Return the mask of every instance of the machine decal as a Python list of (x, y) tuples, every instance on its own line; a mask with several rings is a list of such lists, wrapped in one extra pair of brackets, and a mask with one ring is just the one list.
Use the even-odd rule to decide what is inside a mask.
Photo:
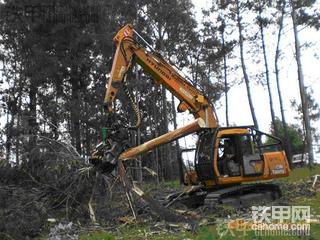
[(119, 79), (122, 79), (124, 72), (125, 74), (126, 68), (125, 66), (121, 66), (118, 76)]
[(273, 175), (284, 174), (285, 172), (284, 166), (282, 165), (276, 165), (274, 169), (273, 168), (271, 172), (272, 174)]
[(191, 99), (193, 99), (193, 96), (183, 88), (181, 87), (179, 88), (180, 92), (181, 92), (187, 97)]

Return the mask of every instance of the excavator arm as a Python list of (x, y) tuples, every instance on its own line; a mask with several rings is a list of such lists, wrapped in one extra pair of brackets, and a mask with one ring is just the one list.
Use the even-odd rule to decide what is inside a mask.
[(145, 40), (134, 30), (131, 24), (128, 24), (119, 31), (114, 38), (117, 47), (116, 50), (104, 100), (104, 106), (110, 114), (113, 110), (113, 103), (116, 97), (122, 82), (126, 77), (128, 71), (132, 65), (134, 59), (137, 63), (142, 67), (146, 73), (150, 74), (157, 83), (164, 86), (167, 89), (176, 97), (180, 100), (180, 104), (178, 106), (178, 112), (183, 112), (187, 110), (195, 116), (193, 117), (203, 119), (206, 128), (216, 128), (218, 125), (217, 117), (213, 107), (208, 101), (206, 97), (194, 86), (181, 76), (177, 70), (170, 64), (158, 53), (153, 50), (148, 51), (137, 42), (133, 37), (138, 37), (147, 44)]
[[(122, 128), (118, 126), (114, 127), (115, 121), (111, 118), (111, 126), (108, 130), (108, 138), (104, 139), (96, 148), (91, 156), (91, 161), (101, 169), (108, 172), (112, 171), (117, 163), (117, 159), (121, 161), (131, 159), (138, 155), (153, 149), (161, 145), (171, 142), (184, 136), (198, 131), (204, 128), (218, 128), (218, 120), (214, 109), (202, 92), (185, 79), (181, 74), (158, 53), (134, 30), (131, 24), (128, 24), (119, 31), (114, 38), (116, 45), (116, 51), (113, 59), (113, 63), (104, 100), (104, 106), (108, 114), (108, 116), (114, 116), (113, 111), (114, 102), (121, 87), (126, 79), (128, 71), (134, 62), (138, 63), (155, 81), (157, 84), (162, 85), (181, 101), (178, 107), (178, 112), (183, 112), (187, 110), (194, 115), (195, 121), (185, 126), (151, 140), (133, 148), (126, 147), (127, 145), (126, 131)], [(148, 51), (140, 44), (134, 38), (139, 38), (150, 50)]]

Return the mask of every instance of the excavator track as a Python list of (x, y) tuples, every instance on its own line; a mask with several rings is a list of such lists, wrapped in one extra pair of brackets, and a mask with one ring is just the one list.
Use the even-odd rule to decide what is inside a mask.
[[(212, 209), (218, 205), (226, 205), (231, 206), (236, 208), (249, 207), (255, 204), (259, 204), (259, 205), (271, 202), (281, 197), (281, 191), (278, 185), (272, 184), (261, 183), (257, 184), (246, 184), (223, 188), (218, 190), (210, 191), (198, 191), (188, 194), (181, 196), (181, 193), (173, 194), (169, 201), (173, 201), (178, 202), (190, 208), (196, 208), (200, 206), (204, 206), (205, 208)], [(172, 199), (180, 195), (179, 199), (174, 200)]]
[(272, 184), (263, 184), (247, 184), (230, 187), (218, 190), (212, 192), (208, 192), (204, 200), (204, 206), (211, 208), (218, 204), (228, 205), (239, 208), (240, 207), (247, 207), (251, 206), (255, 204), (261, 204), (271, 202), (281, 197), (281, 191), (278, 185)]

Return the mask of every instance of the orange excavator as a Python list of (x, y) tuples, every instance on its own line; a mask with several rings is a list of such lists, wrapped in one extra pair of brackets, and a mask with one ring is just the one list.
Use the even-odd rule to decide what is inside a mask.
[[(116, 50), (104, 100), (104, 105), (107, 112), (108, 120), (103, 132), (103, 141), (95, 149), (91, 157), (91, 162), (104, 172), (112, 172), (118, 164), (136, 157), (159, 146), (176, 140), (191, 133), (197, 133), (198, 140), (195, 152), (194, 168), (184, 173), (184, 184), (196, 186), (193, 191), (186, 193), (182, 202), (191, 207), (195, 207), (204, 204), (220, 203), (233, 205), (248, 206), (257, 199), (270, 200), (278, 198), (281, 194), (279, 187), (269, 181), (264, 181), (288, 176), (290, 171), (287, 159), (280, 139), (260, 131), (251, 126), (227, 127), (220, 127), (213, 105), (209, 102), (204, 93), (184, 77), (143, 39), (140, 34), (135, 31), (132, 25), (128, 24), (119, 31), (114, 38)], [(162, 85), (172, 93), (180, 102), (178, 106), (178, 112), (184, 112), (188, 110), (196, 120), (185, 126), (134, 147), (128, 147), (128, 129), (117, 122), (113, 112), (115, 100), (120, 89), (126, 89), (128, 71), (135, 63), (139, 64), (145, 72), (149, 74), (157, 84)], [(140, 117), (137, 107), (132, 103), (137, 119), (136, 128), (140, 123)]]

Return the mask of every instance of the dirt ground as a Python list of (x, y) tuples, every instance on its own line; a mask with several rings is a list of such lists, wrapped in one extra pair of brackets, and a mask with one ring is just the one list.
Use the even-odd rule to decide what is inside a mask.
[[(134, 219), (129, 207), (124, 197), (121, 204), (128, 210), (122, 215), (114, 218), (113, 221), (86, 227), (74, 224), (70, 226), (71, 223), (63, 225), (70, 229), (71, 233), (76, 233), (75, 235), (69, 234), (70, 238), (64, 237), (61, 239), (163, 239), (246, 239), (268, 239), (262, 237), (256, 238), (253, 231), (242, 232), (232, 231), (228, 231), (226, 223), (237, 219), (252, 220), (252, 208), (235, 209), (231, 207), (223, 206), (217, 206), (210, 211), (204, 208), (190, 209), (178, 204), (170, 208), (174, 213), (181, 217), (182, 221), (173, 223), (163, 221), (160, 217), (155, 214), (149, 209), (148, 205), (134, 198), (135, 206), (137, 213), (137, 220)], [(309, 177), (320, 173), (319, 165), (316, 169), (310, 172), (307, 168), (301, 168), (294, 170), (289, 178), (277, 182), (280, 186), (283, 194), (281, 198), (269, 205), (279, 206), (310, 206), (311, 210), (311, 218), (319, 222), (311, 224), (311, 232), (310, 236), (306, 236), (302, 239), (320, 239), (320, 229), (319, 225), (320, 215), (320, 179), (313, 185), (313, 179)], [(178, 184), (173, 182), (157, 185), (150, 185), (144, 186), (153, 198), (162, 201), (169, 194), (180, 189)], [(275, 238), (269, 236), (269, 239), (288, 239), (284, 237), (279, 236)], [(51, 239), (60, 239), (58, 238), (53, 238), (54, 234), (51, 229)], [(220, 236), (222, 232), (227, 232), (227, 235)], [(298, 237), (292, 237), (291, 239), (301, 239)], [(57, 225), (53, 229), (57, 229)]]

